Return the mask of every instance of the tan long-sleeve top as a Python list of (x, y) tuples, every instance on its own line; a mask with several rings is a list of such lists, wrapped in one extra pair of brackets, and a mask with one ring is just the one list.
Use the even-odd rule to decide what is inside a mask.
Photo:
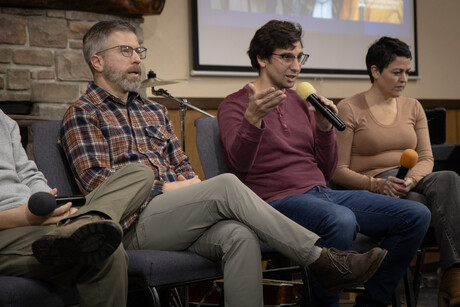
[(363, 189), (382, 194), (383, 185), (386, 180), (372, 177), (382, 172), (400, 166), (400, 159), (402, 152), (406, 149), (414, 149), (419, 155), (418, 163), (409, 172), (407, 176), (413, 179), (413, 188), (419, 180), (432, 171), (434, 162), (431, 147), (426, 116), (423, 108), (417, 99), (402, 97), (397, 97), (397, 115), (395, 121), (389, 125), (383, 125), (371, 114), (363, 92), (343, 100), (338, 105), (339, 115), (346, 125), (346, 130), (342, 132), (337, 132), (338, 150), (338, 166), (333, 181), (349, 189)]

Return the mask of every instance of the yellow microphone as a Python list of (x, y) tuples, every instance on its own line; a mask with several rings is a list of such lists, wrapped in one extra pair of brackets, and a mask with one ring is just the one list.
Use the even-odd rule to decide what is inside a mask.
[(337, 130), (341, 131), (345, 130), (346, 126), (345, 125), (336, 114), (323, 104), (319, 98), (316, 94), (316, 90), (314, 88), (310, 83), (306, 82), (302, 82), (297, 86), (296, 91), (297, 95), (304, 101), (308, 101), (314, 106), (316, 110), (320, 112)]
[(397, 174), (396, 177), (400, 179), (404, 179), (406, 176), (409, 170), (410, 169), (415, 166), (418, 161), (418, 156), (417, 152), (411, 149), (406, 149), (402, 154), (400, 159), (400, 163), (401, 165)]

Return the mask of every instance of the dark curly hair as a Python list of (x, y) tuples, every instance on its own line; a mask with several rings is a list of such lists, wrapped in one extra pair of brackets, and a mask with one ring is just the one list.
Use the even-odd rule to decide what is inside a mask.
[(251, 65), (255, 70), (260, 71), (260, 66), (256, 57), (263, 59), (267, 59), (271, 57), (275, 49), (280, 48), (286, 49), (292, 47), (297, 42), (303, 43), (301, 42), (302, 32), (302, 27), (298, 24), (287, 21), (271, 20), (264, 25), (259, 29), (256, 32), (250, 43), (247, 53), (251, 61)]
[(379, 39), (372, 44), (369, 48), (366, 57), (366, 65), (368, 74), (372, 84), (374, 81), (371, 70), (371, 66), (375, 65), (380, 72), (382, 72), (384, 68), (388, 67), (389, 64), (394, 61), (396, 57), (403, 57), (407, 58), (412, 59), (411, 52), (408, 45), (404, 42), (396, 38), (384, 36)]

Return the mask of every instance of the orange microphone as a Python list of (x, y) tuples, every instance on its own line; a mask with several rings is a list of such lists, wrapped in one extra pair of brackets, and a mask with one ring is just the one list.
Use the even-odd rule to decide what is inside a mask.
[(400, 163), (401, 165), (397, 174), (396, 177), (400, 179), (404, 179), (406, 176), (409, 170), (415, 166), (418, 160), (418, 156), (417, 152), (411, 149), (406, 149), (402, 154), (400, 159)]

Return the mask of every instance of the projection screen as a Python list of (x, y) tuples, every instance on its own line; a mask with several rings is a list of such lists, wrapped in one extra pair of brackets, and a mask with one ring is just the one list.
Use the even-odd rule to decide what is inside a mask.
[(205, 75), (242, 76), (255, 74), (246, 53), (251, 39), (257, 29), (271, 19), (286, 20), (299, 23), (304, 31), (303, 40), (304, 52), (310, 54), (310, 58), (302, 70), (301, 75), (316, 77), (353, 77), (358, 78), (366, 76), (365, 55), (369, 46), (382, 35), (396, 37), (404, 41), (410, 46), (413, 57), (411, 75), (418, 76), (416, 29), (415, 0), (192, 0), (192, 26), (193, 64), (192, 75)]

